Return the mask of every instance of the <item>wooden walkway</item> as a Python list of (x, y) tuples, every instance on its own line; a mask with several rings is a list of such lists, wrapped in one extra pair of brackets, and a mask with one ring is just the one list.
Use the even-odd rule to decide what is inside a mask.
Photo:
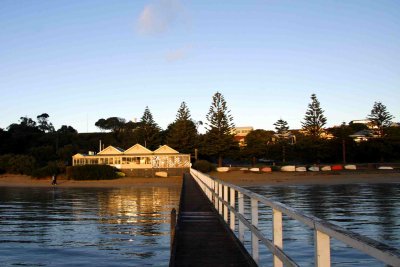
[(178, 219), (171, 253), (170, 266), (257, 266), (251, 257), (243, 246), (233, 233), (222, 220), (212, 204), (207, 198), (194, 180), (190, 174), (184, 174), (180, 203)]

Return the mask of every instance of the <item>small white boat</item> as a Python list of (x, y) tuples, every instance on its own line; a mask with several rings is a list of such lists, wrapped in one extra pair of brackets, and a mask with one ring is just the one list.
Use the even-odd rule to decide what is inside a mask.
[(346, 170), (356, 170), (356, 168), (357, 170), (356, 165), (345, 165), (344, 168)]
[(307, 171), (306, 167), (296, 167), (295, 171), (296, 169), (296, 172), (306, 172)]
[(316, 172), (320, 171), (320, 168), (317, 166), (312, 166), (308, 168), (309, 171)]
[(218, 167), (217, 170), (219, 172), (228, 172), (229, 171), (229, 167)]
[(250, 169), (246, 168), (240, 168), (240, 171), (248, 171)]
[(260, 170), (260, 168), (250, 168), (249, 170), (252, 172), (259, 172)]
[(281, 167), (281, 171), (288, 172), (294, 172), (296, 170), (295, 166), (291, 165), (286, 165), (288, 166), (283, 166)]
[(380, 170), (393, 170), (393, 167), (389, 166), (381, 166), (377, 168)]
[(164, 177), (164, 178), (168, 177), (168, 173), (164, 171), (159, 171), (161, 172), (155, 172), (155, 175), (158, 177)]
[(321, 166), (321, 171), (331, 171), (331, 169), (332, 171), (331, 166), (323, 166), (322, 168)]

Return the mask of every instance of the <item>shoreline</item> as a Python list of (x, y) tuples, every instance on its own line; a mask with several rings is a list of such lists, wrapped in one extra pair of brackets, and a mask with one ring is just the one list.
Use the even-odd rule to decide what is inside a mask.
[(181, 187), (182, 181), (182, 177), (175, 176), (164, 178), (159, 178), (131, 177), (127, 177), (108, 180), (87, 180), (83, 181), (73, 180), (68, 180), (62, 176), (57, 179), (57, 185), (53, 187), (51, 177), (38, 179), (26, 175), (4, 174), (0, 176), (0, 187), (48, 187), (71, 188), (108, 188), (151, 187)]
[[(270, 186), (293, 185), (311, 185), (315, 184), (320, 185), (347, 184), (372, 183), (385, 183), (389, 184), (396, 183), (400, 183), (400, 172), (396, 171), (354, 171), (332, 172), (308, 172), (304, 173), (294, 172), (251, 173), (245, 173), (241, 171), (230, 171), (225, 173), (217, 172), (211, 172), (209, 176), (240, 186)], [(110, 180), (95, 180), (85, 181), (69, 180), (61, 175), (57, 180), (56, 187), (67, 188), (118, 188), (141, 187), (176, 187), (180, 188), (182, 184), (182, 177), (178, 176), (166, 177), (168, 178), (152, 177), (148, 178), (142, 177), (127, 177)], [(53, 187), (51, 184), (51, 177), (40, 179), (33, 178), (25, 175), (8, 174), (4, 174), (0, 176), (0, 187)]]
[(233, 172), (222, 173), (214, 172), (210, 173), (210, 176), (241, 186), (270, 186), (293, 185), (323, 185), (346, 184), (375, 183), (385, 183), (389, 184), (396, 183), (400, 183), (400, 172), (396, 171), (391, 171), (387, 172), (383, 171), (356, 171), (324, 172), (282, 172), (260, 173), (244, 173), (241, 171), (231, 171)]

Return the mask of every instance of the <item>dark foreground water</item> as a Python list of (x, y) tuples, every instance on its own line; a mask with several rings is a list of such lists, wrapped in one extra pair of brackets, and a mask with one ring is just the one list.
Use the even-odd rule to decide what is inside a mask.
[[(369, 237), (394, 247), (400, 250), (400, 184), (355, 184), (351, 185), (324, 185), (261, 187), (248, 187), (248, 189), (314, 216), (321, 218), (355, 232)], [(283, 216), (283, 238), (284, 250), (301, 266), (314, 266), (314, 246), (313, 231), (303, 224)], [(384, 266), (386, 265), (335, 240), (331, 239), (331, 254), (332, 266)], [(271, 210), (265, 208), (260, 217), (260, 228), (266, 236), (272, 239), (272, 219)], [(260, 255), (262, 266), (271, 266), (271, 254), (264, 248)], [(250, 246), (249, 242), (245, 245)], [(247, 237), (250, 241), (249, 234)]]
[(113, 189), (36, 188), (32, 189), (20, 188), (0, 188), (0, 266), (164, 266), (168, 265), (170, 248), (169, 244), (170, 212), (172, 208), (177, 207), (180, 192), (178, 188), (165, 188)]
[[(114, 189), (36, 188), (0, 188), (0, 266), (167, 266), (169, 259), (169, 244), (170, 210), (178, 205), (180, 188), (162, 188)], [(383, 185), (371, 185), (290, 186), (280, 187), (259, 187), (250, 189), (256, 192), (299, 209), (307, 213), (324, 219), (398, 248), (400, 247), (400, 184)], [(314, 266), (313, 233), (300, 223), (290, 220), (284, 216), (284, 250), (302, 266)], [(333, 266), (385, 266), (373, 259), (332, 240), (332, 258)], [(271, 211), (265, 208), (260, 215), (260, 228), (271, 239)], [(272, 266), (270, 253), (265, 249), (261, 249), (261, 265)]]

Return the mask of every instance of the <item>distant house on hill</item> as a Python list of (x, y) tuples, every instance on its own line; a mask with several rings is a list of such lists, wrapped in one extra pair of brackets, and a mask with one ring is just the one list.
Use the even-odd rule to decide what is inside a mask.
[[(323, 129), (319, 135), (319, 138), (329, 140), (334, 138), (334, 136), (330, 133), (324, 129)], [(304, 129), (300, 129), (295, 131), (297, 131), (297, 132), (302, 134), (305, 135), (309, 135)]]
[[(365, 120), (354, 120), (349, 123), (349, 125), (354, 124), (363, 124), (369, 129), (362, 130), (350, 135), (356, 142), (366, 141), (372, 138), (376, 138), (380, 137), (381, 131), (379, 127), (371, 120), (367, 119), (363, 119)], [(389, 127), (400, 127), (400, 123), (392, 122)]]
[(296, 144), (296, 138), (295, 134), (290, 131), (288, 131), (282, 134), (277, 134), (279, 133), (274, 134), (271, 141), (274, 143), (280, 140), (286, 140), (287, 143), (292, 145)]
[(349, 125), (354, 124), (362, 124), (366, 125), (369, 129), (375, 129), (379, 128), (375, 125), (374, 124), (371, 120), (367, 119), (363, 119), (359, 120), (354, 120), (350, 121)]
[(378, 137), (378, 135), (375, 135), (373, 131), (368, 129), (366, 129), (357, 132), (351, 135), (348, 136), (352, 138), (353, 138), (354, 141), (358, 143), (365, 141), (368, 141), (369, 139)]
[(155, 171), (164, 171), (168, 173), (168, 175), (179, 175), (190, 169), (190, 154), (181, 154), (177, 151), (166, 145), (162, 146), (153, 152), (139, 144), (135, 144), (135, 145), (126, 150), (112, 146), (108, 146), (96, 154), (92, 153), (86, 154), (78, 153), (72, 157), (73, 166), (99, 164), (104, 164), (116, 167), (129, 176), (137, 176), (146, 177), (153, 176)]
[(238, 142), (240, 147), (242, 147), (246, 146), (245, 139), (246, 136), (252, 131), (253, 131), (253, 127), (249, 126), (245, 127), (237, 127), (233, 129), (234, 139)]

